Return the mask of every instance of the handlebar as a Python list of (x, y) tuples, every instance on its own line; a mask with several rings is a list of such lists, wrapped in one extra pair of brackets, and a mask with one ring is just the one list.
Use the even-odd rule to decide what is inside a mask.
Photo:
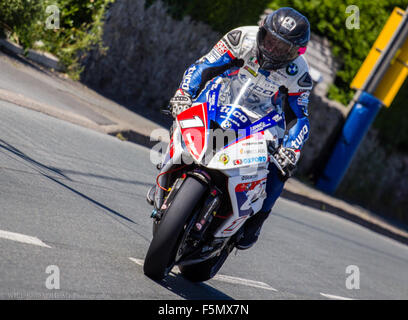
[(168, 108), (170, 107), (161, 107), (160, 110), (161, 113), (168, 116), (172, 116), (172, 113), (170, 109)]

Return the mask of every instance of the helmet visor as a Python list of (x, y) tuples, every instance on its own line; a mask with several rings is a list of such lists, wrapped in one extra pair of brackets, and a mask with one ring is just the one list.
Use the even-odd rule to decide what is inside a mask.
[(289, 62), (295, 59), (299, 56), (299, 51), (300, 47), (293, 44), (277, 34), (273, 32), (268, 32), (264, 29), (260, 36), (259, 47), (262, 53), (266, 59), (278, 62)]

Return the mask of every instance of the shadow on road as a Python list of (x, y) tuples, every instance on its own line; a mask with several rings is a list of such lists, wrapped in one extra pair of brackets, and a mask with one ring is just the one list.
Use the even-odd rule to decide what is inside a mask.
[[(43, 176), (76, 194), (114, 215), (129, 222), (134, 223), (134, 221), (125, 216), (118, 212), (95, 200), (67, 185), (63, 183), (55, 178), (46, 173), (55, 173), (60, 177), (65, 179), (69, 181), (73, 181), (69, 177), (63, 174), (63, 170), (52, 167), (47, 166), (33, 159), (18, 149), (14, 147), (6, 142), (0, 138), (0, 148), (4, 149), (12, 153), (27, 162), (34, 165), (35, 169)], [(43, 172), (45, 170), (48, 172)]]
[(233, 298), (222, 292), (204, 283), (194, 283), (187, 280), (181, 275), (176, 273), (171, 272), (166, 278), (160, 281), (154, 281), (160, 285), (183, 298), (189, 300), (234, 300)]
[[(41, 169), (49, 171), (58, 175), (65, 179), (70, 180), (72, 180), (64, 174), (59, 169), (47, 166), (33, 159), (18, 149), (4, 141), (4, 140), (0, 139), (0, 148), (4, 149), (10, 152), (29, 163), (33, 165), (38, 169)], [(44, 173), (39, 170), (37, 170), (41, 173)]]

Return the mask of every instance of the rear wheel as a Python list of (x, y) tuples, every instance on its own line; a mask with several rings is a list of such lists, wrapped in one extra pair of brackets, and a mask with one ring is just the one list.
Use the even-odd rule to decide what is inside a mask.
[(180, 239), (184, 233), (185, 227), (195, 208), (198, 203), (207, 189), (207, 186), (192, 177), (187, 177), (181, 186), (172, 202), (157, 226), (152, 240), (145, 258), (144, 267), (144, 273), (149, 277), (156, 280), (160, 280), (166, 276), (173, 266)]

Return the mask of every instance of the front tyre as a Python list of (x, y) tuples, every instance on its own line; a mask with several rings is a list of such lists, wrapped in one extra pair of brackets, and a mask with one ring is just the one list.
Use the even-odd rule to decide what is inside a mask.
[(157, 226), (157, 229), (154, 235), (145, 258), (144, 267), (144, 274), (155, 280), (160, 280), (164, 278), (172, 268), (176, 254), (180, 239), (184, 231), (185, 225), (200, 200), (207, 189), (207, 186), (192, 177), (187, 177), (181, 186), (172, 202)]
[(226, 248), (221, 251), (220, 255), (209, 259), (199, 263), (191, 265), (179, 266), (180, 271), (183, 276), (187, 279), (192, 282), (201, 282), (206, 281), (214, 277), (220, 269), (226, 260), (229, 254), (229, 250)]

